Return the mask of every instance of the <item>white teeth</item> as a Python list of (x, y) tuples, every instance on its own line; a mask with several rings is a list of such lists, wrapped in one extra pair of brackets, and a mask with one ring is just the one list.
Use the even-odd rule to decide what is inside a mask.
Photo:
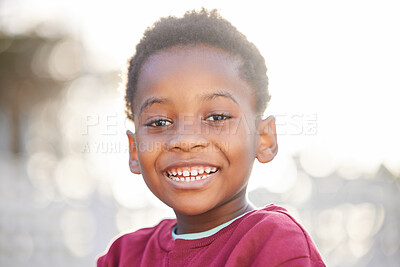
[(210, 175), (218, 170), (216, 167), (193, 167), (193, 170), (189, 167), (185, 169), (186, 170), (172, 168), (174, 169), (172, 169), (167, 171), (167, 176), (174, 181), (179, 181), (183, 182), (185, 181), (187, 182), (199, 180), (208, 178)]

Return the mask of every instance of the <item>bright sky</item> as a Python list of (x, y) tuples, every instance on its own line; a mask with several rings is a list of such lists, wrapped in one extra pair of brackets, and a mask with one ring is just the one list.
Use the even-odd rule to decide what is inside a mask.
[(294, 154), (304, 148), (311, 148), (302, 153), (319, 158), (333, 158), (341, 162), (352, 162), (367, 170), (373, 169), (383, 162), (394, 171), (400, 172), (400, 128), (399, 124), (400, 74), (400, 37), (399, 33), (400, 17), (400, 4), (396, 1), (343, 1), (294, 1), (191, 1), (143, 1), (45, 0), (3, 0), (0, 13), (0, 24), (3, 28), (15, 33), (21, 32), (38, 22), (46, 23), (42, 34), (57, 30), (57, 25), (62, 25), (82, 41), (93, 56), (94, 65), (105, 70), (118, 69), (124, 66), (126, 59), (130, 56), (144, 29), (160, 17), (171, 14), (180, 15), (186, 10), (202, 6), (218, 8), (222, 16), (228, 19), (260, 49), (267, 62), (272, 98), (268, 114), (276, 114), (279, 126), (280, 153), (289, 155)]

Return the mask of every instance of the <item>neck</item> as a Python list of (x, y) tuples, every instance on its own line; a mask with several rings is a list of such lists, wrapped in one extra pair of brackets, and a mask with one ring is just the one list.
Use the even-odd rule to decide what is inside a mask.
[(249, 211), (254, 210), (254, 208), (247, 200), (245, 196), (240, 197), (232, 200), (204, 213), (195, 215), (191, 215), (183, 214), (175, 212), (177, 219), (177, 233), (179, 234), (194, 233), (206, 231), (218, 226), (239, 216)]

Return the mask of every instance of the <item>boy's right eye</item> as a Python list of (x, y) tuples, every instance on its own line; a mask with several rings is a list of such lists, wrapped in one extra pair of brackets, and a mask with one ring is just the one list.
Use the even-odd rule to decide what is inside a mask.
[(160, 127), (167, 126), (173, 124), (169, 121), (164, 119), (156, 119), (158, 120), (153, 120), (146, 124), (146, 126), (153, 127)]

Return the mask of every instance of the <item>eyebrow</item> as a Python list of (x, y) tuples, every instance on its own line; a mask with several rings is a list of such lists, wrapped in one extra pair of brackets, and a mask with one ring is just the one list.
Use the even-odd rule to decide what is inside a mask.
[[(200, 99), (202, 102), (207, 101), (209, 101), (219, 97), (223, 97), (229, 99), (237, 104), (239, 104), (238, 103), (234, 97), (228, 92), (222, 91), (221, 91), (213, 93), (205, 94), (200, 95)], [(141, 106), (138, 114), (140, 115), (144, 110), (154, 104), (163, 104), (172, 102), (169, 99), (165, 98), (149, 97), (151, 98), (146, 99), (142, 105)]]
[(222, 91), (217, 92), (208, 94), (203, 94), (200, 96), (200, 100), (203, 101), (209, 101), (219, 97), (223, 97), (231, 100), (237, 104), (239, 104), (238, 103), (234, 97), (228, 92)]
[(171, 101), (165, 98), (149, 97), (151, 98), (146, 99), (142, 105), (141, 106), (139, 111), (139, 115), (147, 108), (154, 104), (158, 103), (159, 104), (168, 103)]

